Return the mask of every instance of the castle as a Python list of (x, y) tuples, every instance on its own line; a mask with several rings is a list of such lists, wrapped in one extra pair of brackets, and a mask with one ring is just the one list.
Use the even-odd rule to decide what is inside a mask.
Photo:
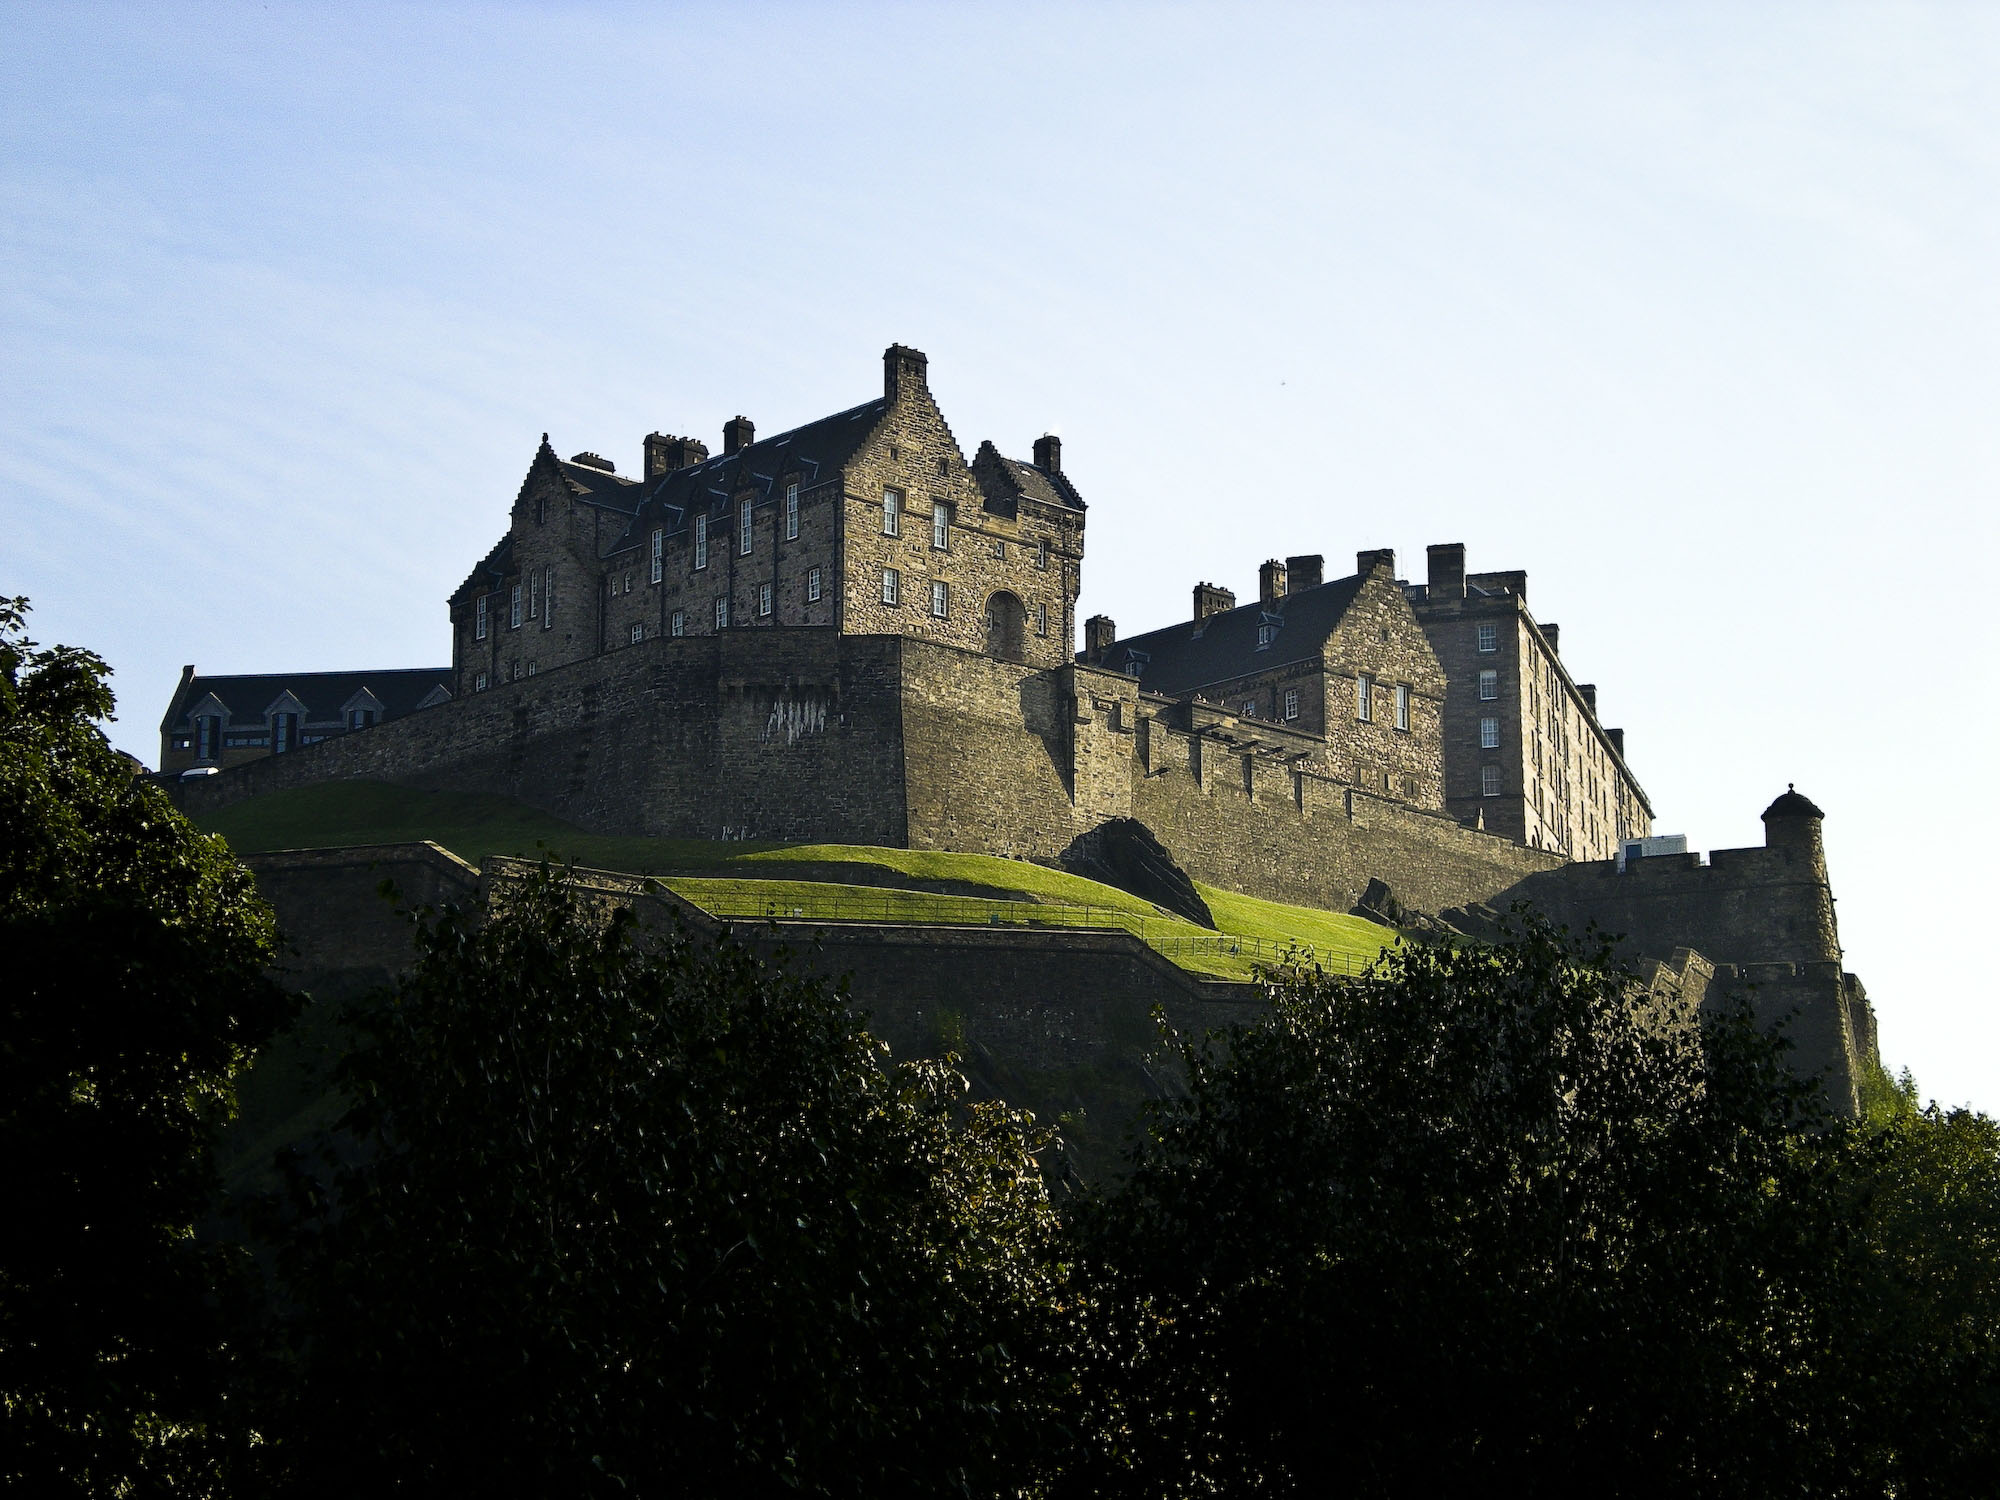
[(881, 396), (765, 440), (740, 416), (726, 424), (719, 455), (692, 438), (649, 434), (637, 477), (590, 452), (561, 460), (544, 435), (515, 497), (505, 533), (449, 597), (452, 664), (426, 704), (282, 748), (230, 765), (224, 748), (258, 734), (230, 710), (229, 680), (186, 675), (162, 726), (162, 770), (223, 762), (222, 773), (177, 784), (192, 811), (271, 789), (344, 776), (507, 793), (598, 832), (852, 843), (986, 853), (1088, 867), (1107, 828), (1138, 820), (1194, 879), (1253, 895), (1346, 911), (1377, 881), (1410, 909), (1462, 913), (1526, 898), (1572, 921), (1603, 917), (1695, 988), (1761, 963), (1760, 986), (1811, 1006), (1825, 1044), (1814, 1066), (1851, 1076), (1873, 1045), (1865, 994), (1843, 973), (1813, 809), (1811, 839), (1796, 834), (1797, 806), (1773, 804), (1766, 850), (1633, 860), (1652, 828), (1651, 804), (1625, 763), (1623, 735), (1598, 723), (1595, 687), (1571, 681), (1558, 656), (1559, 631), (1529, 614), (1525, 573), (1467, 573), (1463, 546), (1432, 546), (1424, 583), (1400, 582), (1390, 551), (1360, 551), (1353, 574), (1327, 579), (1318, 555), (1265, 563), (1254, 605), (1209, 582), (1195, 586), (1189, 619), (1130, 638), (1093, 616), (1074, 654), (1087, 509), (1051, 436), (1015, 460), (985, 441), (968, 462), (930, 391), (925, 355), (899, 344), (886, 350)]

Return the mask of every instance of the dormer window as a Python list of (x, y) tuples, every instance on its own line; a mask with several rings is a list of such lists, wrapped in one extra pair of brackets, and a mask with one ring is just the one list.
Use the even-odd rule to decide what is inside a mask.
[(694, 556), (693, 567), (696, 571), (704, 569), (708, 566), (708, 517), (704, 514), (695, 516)]
[(272, 745), (273, 753), (285, 753), (295, 748), (298, 742), (298, 729), (299, 717), (297, 713), (286, 712), (274, 715), (272, 719), (273, 730)]
[(358, 708), (349, 711), (347, 727), (351, 730), (358, 730), (370, 727), (377, 721), (376, 711), (370, 709)]
[(1283, 623), (1281, 615), (1263, 614), (1258, 628), (1257, 645), (1260, 650), (1266, 648), (1273, 643)]

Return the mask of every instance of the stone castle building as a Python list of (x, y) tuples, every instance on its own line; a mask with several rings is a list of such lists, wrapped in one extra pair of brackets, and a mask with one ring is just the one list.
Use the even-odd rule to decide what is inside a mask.
[[(281, 788), (345, 776), (509, 795), (598, 833), (856, 843), (991, 854), (1092, 869), (1110, 829), (1141, 822), (1194, 880), (1252, 895), (1344, 912), (1380, 880), (1411, 910), (1467, 915), (1526, 899), (1567, 920), (1634, 934), (1633, 956), (1667, 964), (1690, 990), (1747, 975), (1813, 1021), (1815, 1060), (1851, 1083), (1873, 1036), (1864, 992), (1842, 968), (1824, 865), (1781, 798), (1766, 849), (1626, 860), (1613, 857), (1651, 831), (1652, 808), (1625, 763), (1623, 735), (1598, 723), (1595, 687), (1572, 682), (1558, 656), (1559, 631), (1528, 613), (1525, 573), (1466, 573), (1462, 546), (1433, 546), (1423, 584), (1398, 580), (1393, 552), (1361, 551), (1352, 574), (1328, 579), (1318, 555), (1266, 563), (1254, 605), (1203, 582), (1185, 621), (1126, 638), (1094, 616), (1073, 653), (1087, 511), (1052, 437), (1018, 460), (983, 442), (968, 461), (931, 394), (925, 356), (900, 344), (885, 351), (882, 395), (761, 441), (743, 416), (726, 423), (720, 455), (693, 438), (649, 435), (635, 477), (588, 452), (563, 461), (544, 437), (513, 500), (504, 534), (449, 597), (452, 667), (425, 707), (272, 753), (178, 787), (193, 812)], [(163, 723), (163, 748), (194, 733), (185, 690)]]

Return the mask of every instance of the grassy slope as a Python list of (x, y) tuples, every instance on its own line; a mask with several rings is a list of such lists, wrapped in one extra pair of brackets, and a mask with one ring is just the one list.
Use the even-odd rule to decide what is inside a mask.
[[(234, 805), (199, 821), (245, 854), (283, 848), (332, 847), (429, 839), (472, 861), (489, 854), (560, 856), (593, 867), (668, 876), (668, 884), (699, 905), (727, 916), (865, 917), (876, 921), (1039, 921), (1062, 925), (1120, 926), (1167, 946), (1175, 961), (1194, 971), (1232, 978), (1249, 977), (1259, 953), (1226, 951), (1227, 945), (1190, 943), (1204, 931), (1114, 887), (1030, 863), (988, 856), (845, 845), (733, 843), (594, 835), (505, 797), (421, 790), (351, 780), (277, 792)], [(1300, 942), (1363, 964), (1395, 937), (1392, 931), (1359, 918), (1275, 903), (1203, 886), (1201, 890), (1222, 932), (1262, 940), (1265, 949)], [(1093, 908), (1086, 913), (1023, 913), (1022, 903)]]

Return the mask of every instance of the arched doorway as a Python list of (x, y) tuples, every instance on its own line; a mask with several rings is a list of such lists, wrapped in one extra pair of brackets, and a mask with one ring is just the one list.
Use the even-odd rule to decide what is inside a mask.
[(1026, 610), (1021, 600), (1011, 592), (1003, 590), (995, 593), (988, 601), (985, 615), (986, 651), (999, 659), (1024, 663), (1026, 650)]

